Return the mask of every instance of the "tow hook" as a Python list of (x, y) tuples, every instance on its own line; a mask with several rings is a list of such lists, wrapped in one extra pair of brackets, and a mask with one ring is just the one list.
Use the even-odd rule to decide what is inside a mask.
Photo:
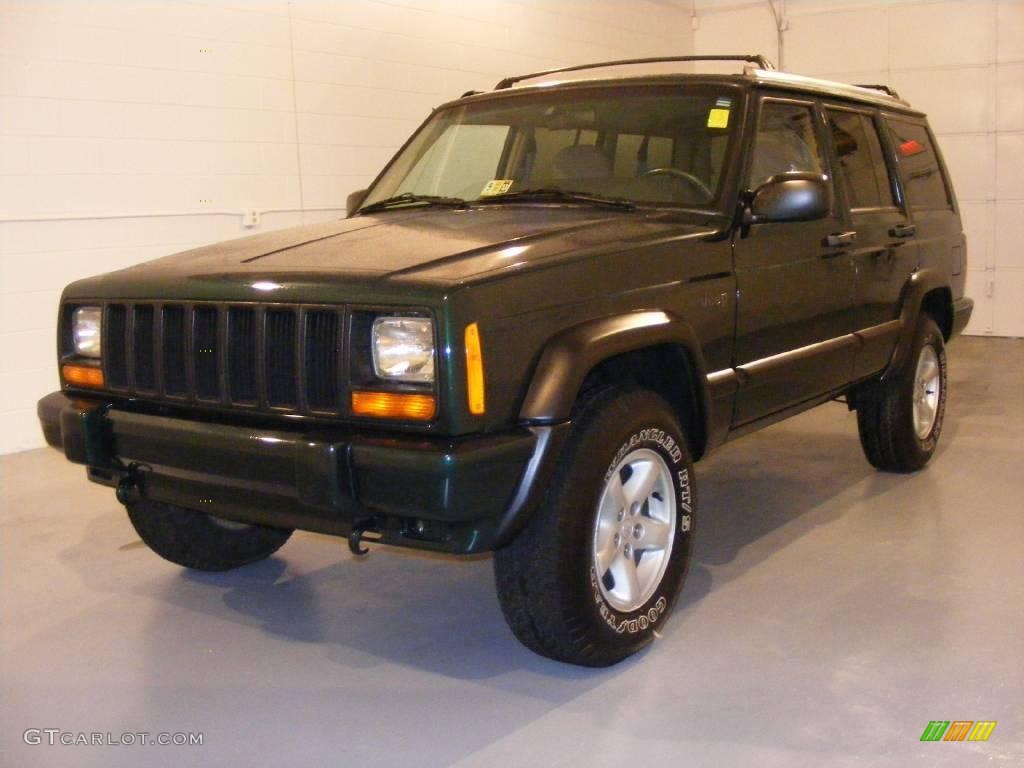
[(364, 556), (369, 553), (369, 549), (361, 545), (363, 536), (368, 530), (372, 530), (374, 526), (374, 522), (372, 518), (367, 520), (359, 521), (353, 524), (352, 530), (348, 538), (348, 546), (351, 553), (356, 556)]
[(151, 468), (137, 463), (132, 463), (127, 468), (123, 476), (118, 483), (115, 492), (117, 500), (124, 505), (137, 501), (141, 498), (141, 493), (143, 482), (143, 472)]

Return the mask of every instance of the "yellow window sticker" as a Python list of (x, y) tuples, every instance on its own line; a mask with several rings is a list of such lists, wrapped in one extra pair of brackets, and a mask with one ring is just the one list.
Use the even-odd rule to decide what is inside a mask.
[(725, 129), (728, 125), (730, 110), (721, 108), (711, 108), (708, 115), (707, 127), (712, 128)]
[(488, 182), (485, 186), (480, 194), (482, 196), (490, 196), (503, 194), (509, 191), (515, 180), (507, 179), (496, 179)]

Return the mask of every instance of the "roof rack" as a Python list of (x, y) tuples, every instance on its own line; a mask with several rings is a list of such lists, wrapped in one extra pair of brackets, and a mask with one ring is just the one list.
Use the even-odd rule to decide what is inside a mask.
[(883, 92), (896, 99), (902, 99), (897, 92), (888, 86), (883, 84), (855, 84), (857, 87), (875, 90)]
[(775, 70), (774, 64), (762, 55), (716, 55), (695, 56), (655, 57), (618, 60), (563, 67), (523, 75), (508, 77), (502, 80), (495, 86), (495, 90), (506, 89), (521, 81), (554, 74), (613, 66), (673, 62), (722, 61), (739, 61), (756, 64), (760, 68), (766, 70)]

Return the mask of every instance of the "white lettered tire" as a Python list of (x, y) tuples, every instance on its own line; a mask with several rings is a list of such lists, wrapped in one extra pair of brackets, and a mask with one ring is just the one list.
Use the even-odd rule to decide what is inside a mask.
[(495, 553), (496, 584), (505, 618), (519, 640), (539, 654), (570, 663), (594, 667), (613, 665), (648, 645), (665, 622), (681, 590), (689, 562), (695, 519), (696, 498), (690, 452), (674, 412), (662, 398), (652, 391), (607, 388), (589, 397), (577, 410), (573, 430), (548, 493), (524, 531), (511, 544)]

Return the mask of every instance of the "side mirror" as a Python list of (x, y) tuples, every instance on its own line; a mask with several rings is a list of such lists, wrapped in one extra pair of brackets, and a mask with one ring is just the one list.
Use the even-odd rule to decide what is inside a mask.
[(804, 221), (824, 218), (830, 210), (829, 188), (823, 175), (804, 172), (788, 172), (771, 177), (753, 192), (748, 194), (749, 201), (744, 217), (744, 224), (779, 222)]
[(361, 189), (348, 194), (346, 202), (346, 216), (351, 217), (358, 208), (359, 208), (366, 197), (368, 190), (366, 189)]

